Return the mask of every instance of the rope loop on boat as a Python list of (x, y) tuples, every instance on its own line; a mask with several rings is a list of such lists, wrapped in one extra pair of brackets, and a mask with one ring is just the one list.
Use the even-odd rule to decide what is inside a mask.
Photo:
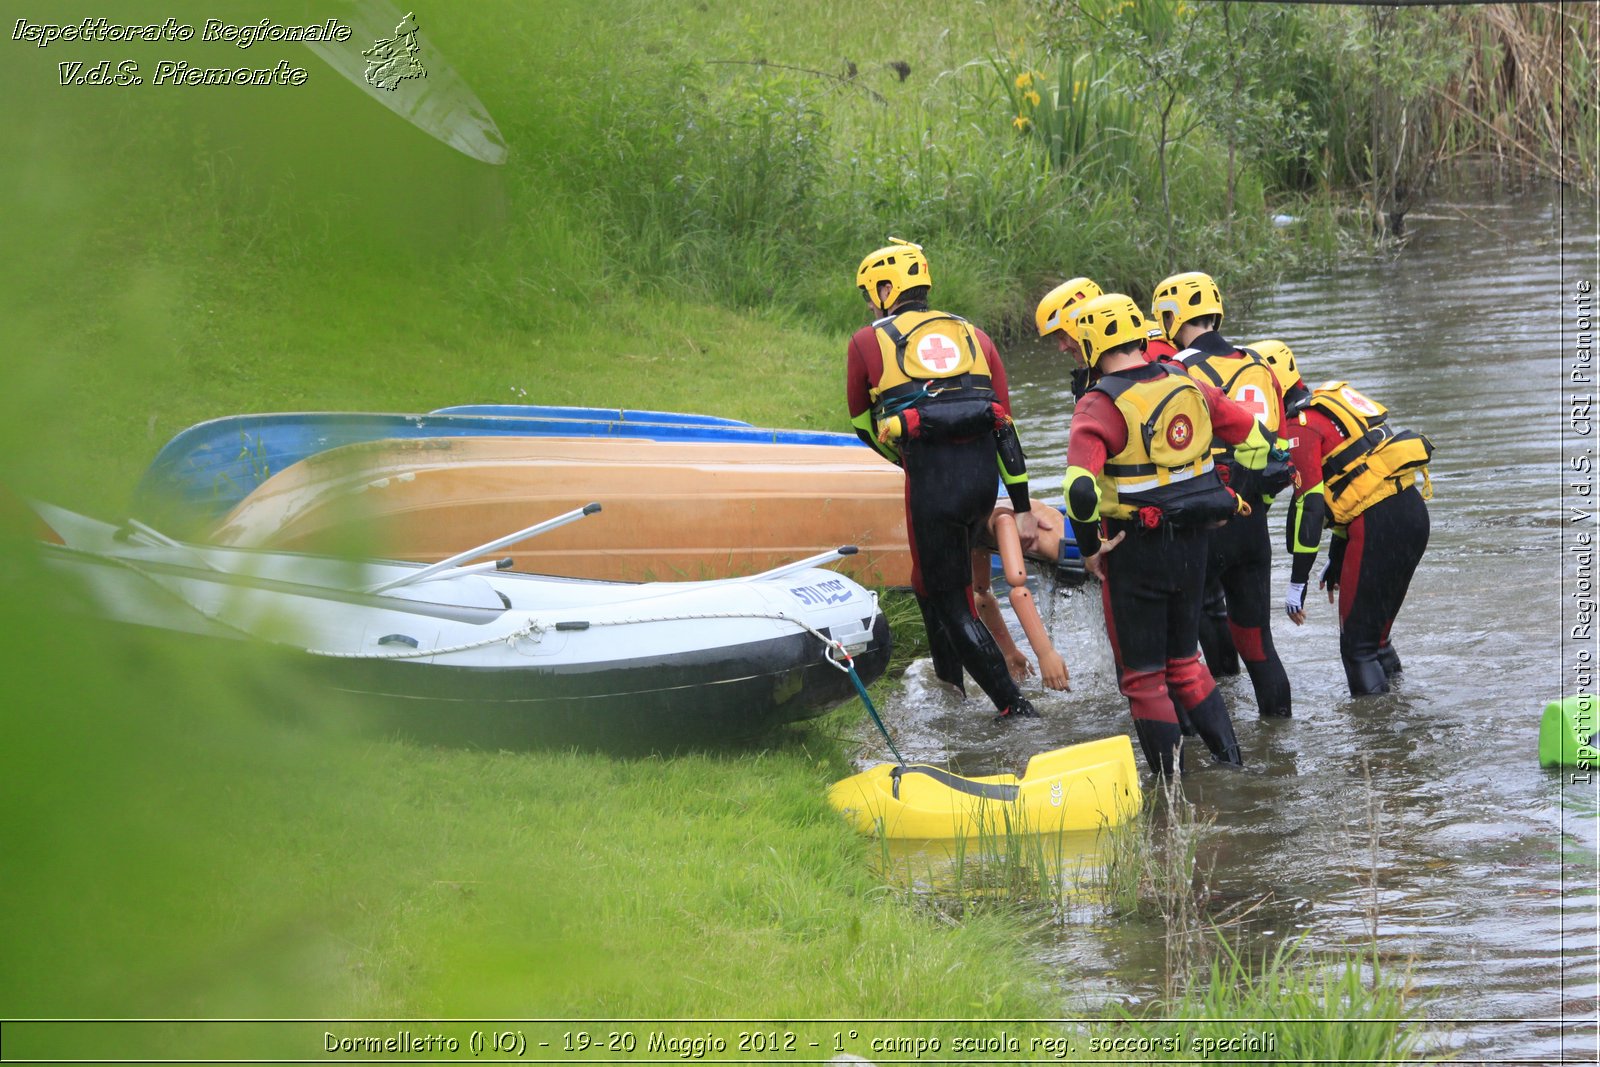
[(668, 615), (585, 621), (581, 624), (557, 622), (552, 626), (540, 620), (533, 620), (509, 633), (447, 647), (410, 649), (379, 652), (358, 651), (352, 652), (312, 649), (305, 649), (310, 654), (332, 658), (389, 660), (423, 658), (466, 651), (503, 642), (514, 648), (517, 641), (530, 636), (537, 642), (551, 629), (583, 629), (602, 626), (641, 625), (654, 623), (724, 619), (768, 619), (790, 623), (810, 633), (824, 644), (824, 659), (841, 670), (852, 671), (853, 667), (842, 666), (831, 656), (832, 649), (836, 648), (849, 660), (842, 644), (804, 621), (780, 612), (700, 612)]
[(541, 639), (548, 628), (536, 619), (531, 621), (509, 633), (444, 647), (421, 648), (379, 652), (358, 651), (347, 652), (309, 648), (305, 649), (306, 653), (326, 658), (388, 660), (422, 658), (451, 654), (486, 647), (503, 642), (514, 650), (518, 641), (526, 637), (532, 637), (536, 642)]

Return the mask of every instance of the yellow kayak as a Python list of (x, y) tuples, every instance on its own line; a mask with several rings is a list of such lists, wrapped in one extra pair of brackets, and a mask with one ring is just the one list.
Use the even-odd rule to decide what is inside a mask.
[(860, 831), (895, 838), (937, 839), (995, 834), (1081, 831), (1119, 824), (1139, 812), (1142, 799), (1131, 743), (1125, 734), (1042, 753), (1031, 758), (1021, 778), (1012, 774), (966, 778), (934, 766), (882, 764), (836, 783), (829, 791), (829, 801)]

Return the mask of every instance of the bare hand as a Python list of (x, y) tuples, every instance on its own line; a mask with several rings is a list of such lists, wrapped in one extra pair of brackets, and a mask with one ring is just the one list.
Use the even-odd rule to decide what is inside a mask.
[(1090, 575), (1101, 581), (1105, 581), (1105, 564), (1104, 557), (1120, 543), (1126, 537), (1126, 530), (1119, 532), (1109, 540), (1102, 541), (1099, 550), (1092, 555), (1084, 559), (1085, 568)]
[(1057, 516), (1053, 509), (1042, 508), (1031, 513), (1031, 521), (1027, 523), (1018, 523), (1017, 527), (1022, 550), (1025, 555), (1034, 556), (1038, 554), (1038, 548), (1041, 535), (1048, 534), (1058, 529)]
[(1009, 672), (1013, 679), (1020, 682), (1028, 678), (1033, 672), (1033, 667), (1025, 655), (1019, 651), (1005, 655), (1006, 664)]

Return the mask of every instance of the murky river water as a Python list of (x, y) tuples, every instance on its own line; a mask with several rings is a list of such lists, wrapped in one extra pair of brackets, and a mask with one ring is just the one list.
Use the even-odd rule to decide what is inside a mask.
[[(1596, 788), (1536, 762), (1539, 712), (1560, 691), (1571, 656), (1562, 623), (1561, 460), (1576, 280), (1594, 269), (1596, 234), (1592, 211), (1562, 211), (1557, 189), (1443, 191), (1411, 224), (1411, 241), (1400, 256), (1353, 259), (1332, 272), (1282, 285), (1247, 307), (1234, 301), (1223, 332), (1236, 341), (1277, 337), (1290, 344), (1309, 383), (1344, 378), (1389, 406), (1396, 424), (1425, 431), (1436, 442), (1431, 542), (1393, 635), (1406, 669), (1395, 693), (1356, 701), (1349, 698), (1337, 653), (1337, 609), (1316, 595), (1303, 628), (1277, 617), (1273, 632), (1296, 692), (1293, 720), (1260, 721), (1246, 677), (1223, 681), (1249, 765), (1244, 774), (1209, 768), (1193, 752), (1186, 792), (1217, 827), (1201, 852), (1221, 900), (1268, 898), (1241, 929), (1258, 949), (1302, 935), (1315, 947), (1358, 945), (1367, 940), (1372, 886), (1368, 799), (1379, 806), (1378, 939), (1387, 962), (1409, 967), (1442, 1043), (1464, 1058), (1546, 1063), (1596, 1058)], [(1073, 675), (1070, 695), (1031, 688), (1044, 720), (1007, 729), (990, 725), (980, 698), (964, 703), (935, 684), (921, 662), (886, 715), (907, 759), (950, 760), (970, 774), (1020, 768), (1032, 752), (1131, 729), (1125, 702), (1117, 691), (1097, 593), (1092, 588), (1056, 599), (1049, 624)], [(1092, 917), (1071, 919), (1039, 945), (1073, 1003), (1090, 1010), (1109, 1001), (1141, 1002), (1162, 990), (1163, 953), (1156, 928)], [(1014, 349), (1005, 354), (1038, 495), (1058, 502), (1072, 400), (1055, 350)], [(1273, 511), (1276, 599), (1287, 584), (1280, 503)]]

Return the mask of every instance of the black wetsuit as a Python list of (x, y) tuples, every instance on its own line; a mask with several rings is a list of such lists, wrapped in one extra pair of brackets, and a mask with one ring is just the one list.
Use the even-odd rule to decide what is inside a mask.
[[(1361, 696), (1386, 692), (1401, 663), (1390, 642), (1390, 631), (1406, 596), (1412, 578), (1429, 542), (1430, 520), (1426, 504), (1415, 485), (1373, 502), (1349, 521), (1341, 537), (1336, 530), (1326, 578), (1339, 589), (1340, 653), (1351, 695)], [(1293, 555), (1290, 582), (1309, 584), (1328, 507), (1321, 484), (1301, 493), (1288, 517), (1288, 546)], [(1294, 461), (1304, 483), (1324, 472), (1324, 458), (1345, 442), (1341, 429), (1320, 410), (1307, 409), (1292, 427)]]
[[(979, 617), (972, 593), (971, 552), (994, 507), (997, 481), (1003, 464), (1019, 475), (1025, 464), (1013, 433), (1003, 442), (998, 432), (901, 437), (892, 449), (875, 440), (873, 417), (874, 393), (885, 371), (876, 328), (868, 326), (853, 335), (847, 351), (847, 398), (852, 422), (862, 440), (902, 466), (906, 473), (905, 493), (908, 536), (913, 559), (913, 587), (927, 629), (935, 672), (942, 681), (962, 687), (964, 667), (1002, 715), (1034, 715), (1008, 670), (1002, 652)], [(988, 335), (973, 329), (988, 368), (993, 399), (1003, 413), (1010, 410), (1003, 365)], [(1007, 484), (1015, 505), (1028, 509), (1026, 478)], [(1000, 452), (1003, 446), (1013, 449), (1009, 462)], [(909, 305), (898, 310), (925, 310), (923, 305)]]
[(979, 542), (995, 503), (995, 455), (993, 438), (977, 438), (964, 441), (906, 441), (900, 446), (906, 477), (905, 498), (914, 568), (920, 577), (919, 604), (927, 627), (936, 674), (944, 681), (960, 686), (963, 667), (999, 710), (1012, 708), (1022, 696), (1005, 665), (1004, 656), (977, 614), (972, 592), (971, 550)]
[[(1271, 498), (1238, 485), (1234, 486), (1248, 499), (1252, 514), (1236, 516), (1211, 534), (1200, 636), (1202, 652), (1214, 675), (1238, 673), (1235, 657), (1243, 661), (1251, 679), (1260, 716), (1288, 717), (1292, 712), (1291, 686), (1272, 639), (1271, 622), (1274, 605), (1271, 593), (1271, 535), (1266, 521)], [(1237, 349), (1214, 330), (1198, 336), (1180, 356), (1196, 377), (1208, 368), (1223, 379), (1246, 363)], [(1258, 362), (1271, 391), (1256, 400), (1268, 410), (1255, 412), (1259, 419), (1282, 426), (1284, 402), (1275, 378), (1263, 360)], [(1236, 482), (1244, 480), (1239, 466), (1227, 462), (1228, 476)], [(1209, 376), (1211, 383), (1221, 386), (1225, 381)]]
[(1390, 631), (1404, 601), (1412, 578), (1428, 544), (1431, 524), (1428, 509), (1419, 491), (1414, 486), (1372, 505), (1349, 524), (1342, 546), (1337, 538), (1328, 576), (1339, 585), (1340, 651), (1352, 695), (1381, 693), (1389, 689), (1388, 680), (1402, 668), (1399, 657), (1389, 642)]
[[(1107, 574), (1101, 588), (1107, 628), (1118, 670), (1120, 691), (1127, 697), (1137, 737), (1150, 769), (1169, 776), (1176, 768), (1183, 734), (1198, 734), (1218, 761), (1239, 765), (1243, 761), (1224, 700), (1200, 659), (1197, 641), (1210, 535), (1209, 519), (1187, 523), (1160, 520), (1153, 528), (1137, 517), (1104, 519), (1106, 538), (1124, 534), (1122, 541), (1102, 557)], [(1094, 480), (1118, 460), (1138, 431), (1117, 406), (1107, 384), (1156, 383), (1170, 374), (1187, 375), (1164, 364), (1151, 364), (1110, 374), (1075, 405), (1068, 448), (1067, 500), (1069, 520), (1081, 551), (1087, 557), (1101, 551), (1101, 525), (1088, 517), (1098, 510), (1101, 494)], [(1200, 382), (1209, 424), (1194, 429), (1233, 442), (1241, 442), (1254, 424), (1251, 416), (1208, 383)], [(1226, 515), (1232, 500), (1213, 471), (1201, 477), (1141, 496), (1159, 501), (1165, 494), (1175, 500), (1199, 485), (1214, 485)], [(1147, 454), (1126, 461), (1143, 464)]]

